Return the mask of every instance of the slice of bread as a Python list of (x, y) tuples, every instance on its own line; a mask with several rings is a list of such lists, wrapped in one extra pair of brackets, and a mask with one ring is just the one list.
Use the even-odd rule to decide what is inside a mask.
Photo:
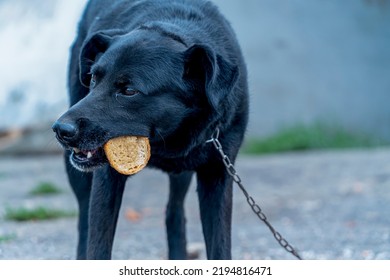
[(111, 166), (117, 171), (122, 174), (126, 175), (130, 175), (138, 172), (146, 166), (149, 160), (150, 156), (150, 146), (149, 141), (147, 137), (129, 136), (123, 136), (111, 139), (104, 145), (104, 150), (107, 158)]

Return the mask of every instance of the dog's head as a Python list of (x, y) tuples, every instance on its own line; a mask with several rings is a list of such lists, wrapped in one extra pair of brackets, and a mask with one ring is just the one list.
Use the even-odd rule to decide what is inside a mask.
[[(89, 89), (88, 95), (73, 106), (54, 123), (53, 129), (56, 133), (57, 138), (64, 147), (72, 150), (71, 161), (79, 170), (88, 171), (106, 162), (102, 147), (111, 138), (126, 135), (148, 136), (152, 146), (152, 156), (157, 155), (171, 157), (175, 155), (184, 154), (195, 144), (188, 139), (201, 133), (217, 114), (219, 105), (227, 96), (237, 81), (238, 71), (237, 67), (228, 62), (206, 45), (194, 44), (189, 46), (179, 37), (171, 33), (144, 27), (123, 35), (109, 35), (116, 32), (99, 32), (88, 38), (81, 49), (79, 61), (79, 71), (80, 83)], [(73, 91), (78, 88), (70, 88), (71, 96)]]

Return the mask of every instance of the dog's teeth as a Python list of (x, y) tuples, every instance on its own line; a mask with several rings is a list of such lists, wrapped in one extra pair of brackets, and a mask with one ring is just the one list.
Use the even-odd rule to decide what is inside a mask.
[(87, 157), (88, 159), (92, 157), (92, 153), (90, 151), (87, 153)]
[(76, 153), (80, 153), (80, 149), (76, 148), (73, 148), (74, 152)]

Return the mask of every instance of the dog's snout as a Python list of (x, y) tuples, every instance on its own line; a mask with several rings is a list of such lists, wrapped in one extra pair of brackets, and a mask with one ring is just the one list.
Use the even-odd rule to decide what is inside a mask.
[(68, 123), (64, 123), (57, 121), (53, 124), (52, 128), (55, 133), (56, 133), (58, 138), (62, 141), (67, 142), (71, 140), (76, 136), (77, 132), (77, 127), (73, 124)]

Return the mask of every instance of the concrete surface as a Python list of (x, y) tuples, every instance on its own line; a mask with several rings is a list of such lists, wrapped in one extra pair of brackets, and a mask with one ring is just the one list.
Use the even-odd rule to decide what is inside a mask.
[[(259, 203), (271, 222), (282, 235), (296, 247), (305, 259), (390, 259), (390, 149), (375, 149), (300, 153), (292, 153), (259, 157), (240, 156), (237, 163), (237, 169), (252, 197)], [(3, 217), (6, 208), (43, 206), (73, 211), (77, 210), (76, 202), (68, 186), (61, 155), (36, 157), (0, 157), (0, 237), (11, 236), (10, 240), (0, 242), (0, 259), (71, 259), (75, 257), (76, 239), (76, 218), (66, 218), (52, 221), (20, 222), (5, 221)], [(113, 254), (113, 259), (165, 259), (167, 254), (164, 224), (164, 209), (168, 192), (168, 177), (156, 170), (147, 169), (128, 180), (121, 211)], [(251, 211), (239, 189), (235, 187), (234, 198), (233, 237), (232, 251), (234, 259), (294, 259), (279, 246), (268, 230)], [(199, 219), (195, 184), (191, 186), (186, 202), (188, 242), (192, 250), (199, 251), (201, 260), (205, 258), (205, 254)], [(60, 194), (48, 197), (32, 197), (27, 193), (42, 181), (54, 183), (64, 191)]]

